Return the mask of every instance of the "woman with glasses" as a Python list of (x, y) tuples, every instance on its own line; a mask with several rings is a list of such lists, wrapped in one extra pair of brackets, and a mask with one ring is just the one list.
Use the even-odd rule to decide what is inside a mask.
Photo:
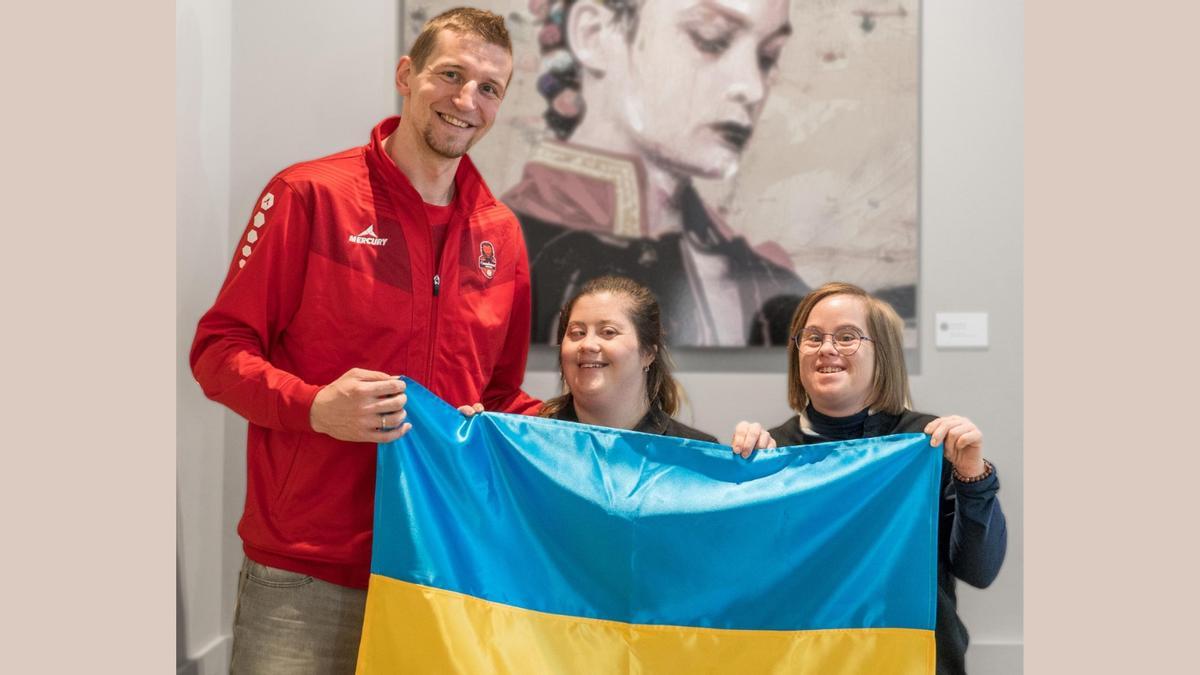
[(854, 285), (837, 282), (825, 284), (804, 297), (792, 320), (788, 366), (789, 404), (798, 414), (767, 432), (757, 423), (739, 422), (732, 444), (734, 451), (746, 458), (757, 448), (789, 446), (917, 432), (931, 435), (930, 446), (943, 448), (938, 554), (938, 593), (935, 637), (938, 675), (966, 673), (964, 660), (969, 634), (956, 612), (956, 578), (980, 589), (989, 585), (997, 575), (1006, 552), (1006, 522), (997, 497), (999, 485), (995, 467), (983, 458), (983, 435), (973, 422), (961, 416), (939, 417), (912, 411), (902, 345), (902, 322), (891, 306)]

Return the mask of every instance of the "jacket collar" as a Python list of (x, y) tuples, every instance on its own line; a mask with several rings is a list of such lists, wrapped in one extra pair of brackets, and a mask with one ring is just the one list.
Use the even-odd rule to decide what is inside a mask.
[[(370, 141), (366, 148), (366, 160), (370, 171), (383, 179), (382, 184), (390, 188), (391, 197), (408, 208), (422, 207), (423, 201), (408, 178), (396, 165), (384, 148), (383, 141), (398, 127), (401, 117), (394, 116), (385, 119), (372, 130)], [(463, 205), (467, 214), (492, 205), (497, 201), (468, 155), (464, 155), (460, 160), (455, 176), (456, 192), (455, 203)]]
[[(504, 195), (503, 200), (514, 211), (547, 222), (560, 224), (570, 229), (628, 238), (644, 238), (649, 236), (645, 201), (647, 173), (640, 157), (556, 141), (544, 141), (534, 148), (524, 168), (521, 181)], [(720, 250), (728, 255), (747, 255), (751, 250), (724, 221), (705, 204), (689, 180), (682, 186), (679, 197), (686, 233), (700, 249), (712, 252)], [(735, 251), (724, 251), (733, 243)]]
[(521, 181), (505, 195), (504, 201), (514, 210), (548, 222), (560, 223), (571, 229), (635, 238), (646, 236), (646, 214), (644, 201), (646, 174), (639, 158), (568, 143), (545, 141), (534, 148), (524, 168)]

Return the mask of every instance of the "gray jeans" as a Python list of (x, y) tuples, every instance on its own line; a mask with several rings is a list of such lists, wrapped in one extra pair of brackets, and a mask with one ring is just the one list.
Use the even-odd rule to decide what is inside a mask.
[(240, 576), (234, 623), (230, 675), (306, 675), (354, 673), (365, 605), (366, 591), (332, 584), (309, 576), (266, 566), (244, 558)]

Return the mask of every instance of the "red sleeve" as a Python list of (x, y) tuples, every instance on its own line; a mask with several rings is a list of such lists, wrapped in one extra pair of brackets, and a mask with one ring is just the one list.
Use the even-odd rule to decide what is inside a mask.
[(509, 216), (515, 229), (521, 252), (516, 267), (512, 305), (505, 342), (497, 364), (482, 394), (482, 402), (486, 410), (531, 415), (536, 414), (542, 405), (541, 401), (530, 396), (520, 388), (524, 378), (530, 341), (531, 301), (530, 272), (523, 237), (515, 217), (510, 211)]
[(211, 309), (200, 318), (190, 354), (191, 369), (207, 397), (226, 406), (256, 425), (288, 431), (311, 431), (309, 411), (319, 387), (302, 381), (299, 377), (273, 366), (269, 358), (299, 305), (302, 294), (311, 228), (306, 206), (293, 188), (277, 177), (265, 188), (238, 243), (226, 278)]

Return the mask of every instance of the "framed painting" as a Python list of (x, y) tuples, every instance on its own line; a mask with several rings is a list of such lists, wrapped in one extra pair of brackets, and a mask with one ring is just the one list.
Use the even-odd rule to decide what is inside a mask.
[[(863, 0), (480, 0), (477, 5), (505, 16), (514, 45), (514, 74), (495, 127), (470, 153), (493, 190), (520, 218), (531, 264), (534, 308), (533, 344), (554, 344), (559, 309), (590, 277), (620, 273), (646, 284), (658, 297), (672, 347), (742, 347), (786, 344), (793, 310), (806, 291), (828, 281), (849, 281), (890, 301), (905, 322), (905, 347), (917, 347), (919, 119), (919, 4)], [(441, 0), (413, 0), (403, 4), (400, 48), (406, 51), (426, 20), (460, 3)]]

